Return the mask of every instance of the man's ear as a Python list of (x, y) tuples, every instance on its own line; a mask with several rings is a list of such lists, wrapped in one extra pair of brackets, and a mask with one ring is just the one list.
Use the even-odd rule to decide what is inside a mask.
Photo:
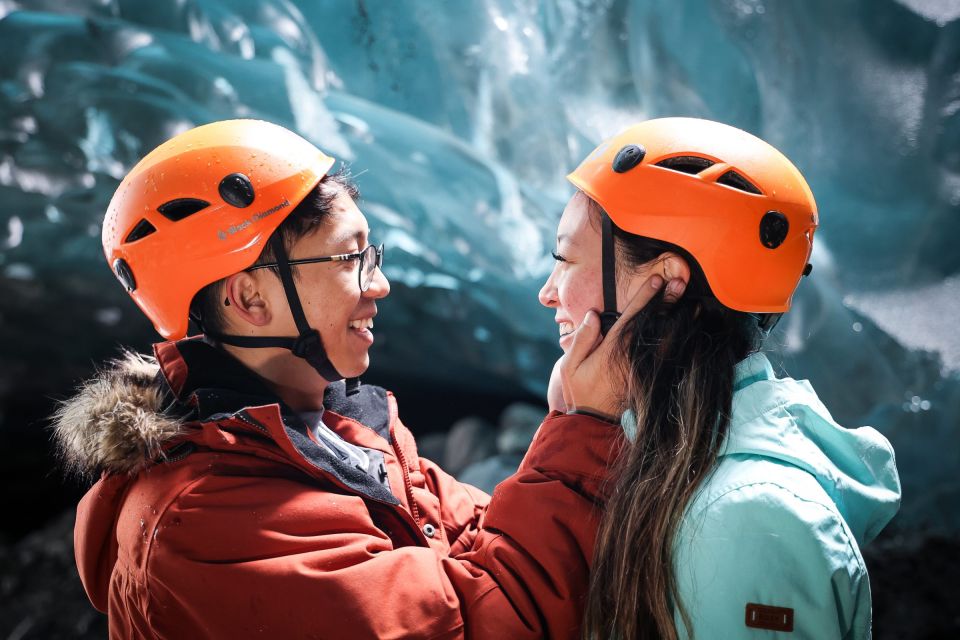
[(270, 323), (271, 315), (269, 306), (260, 291), (259, 284), (256, 278), (248, 272), (240, 272), (227, 278), (224, 285), (224, 313), (238, 326), (242, 327), (244, 322), (257, 326), (264, 326)]

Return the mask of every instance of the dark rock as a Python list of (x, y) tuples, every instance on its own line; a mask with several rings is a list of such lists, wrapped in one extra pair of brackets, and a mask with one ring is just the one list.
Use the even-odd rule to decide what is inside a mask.
[(960, 552), (960, 537), (938, 534), (909, 533), (886, 535), (864, 549), (863, 554), (870, 574), (874, 611), (874, 639), (881, 640), (920, 639), (927, 640), (954, 640), (960, 637)]
[(107, 637), (107, 618), (92, 607), (83, 590), (76, 568), (73, 552), (73, 527), (75, 512), (71, 510), (64, 513), (46, 527), (32, 533), (13, 545), (0, 547), (0, 636), (12, 640), (102, 639)]
[(447, 438), (443, 459), (442, 467), (449, 473), (455, 476), (471, 464), (489, 457), (497, 452), (497, 429), (492, 424), (480, 418), (471, 416), (458, 420), (451, 428)]

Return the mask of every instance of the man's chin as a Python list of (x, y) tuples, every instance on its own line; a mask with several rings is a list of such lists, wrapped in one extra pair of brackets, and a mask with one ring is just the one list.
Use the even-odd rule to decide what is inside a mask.
[(342, 367), (335, 362), (334, 365), (342, 376), (347, 379), (359, 377), (367, 371), (370, 363), (369, 356), (365, 354), (361, 360), (353, 359), (353, 361), (348, 364), (344, 364)]

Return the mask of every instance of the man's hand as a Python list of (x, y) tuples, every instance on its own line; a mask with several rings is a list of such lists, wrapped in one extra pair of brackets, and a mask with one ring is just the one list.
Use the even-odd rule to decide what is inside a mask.
[(563, 360), (561, 357), (554, 365), (550, 378), (548, 386), (547, 399), (549, 411), (555, 411), (567, 412), (567, 407), (564, 398), (561, 384), (560, 371), (560, 367)]
[(598, 415), (617, 423), (623, 411), (621, 398), (625, 384), (618, 367), (613, 366), (613, 351), (619, 343), (617, 339), (630, 319), (653, 299), (665, 283), (659, 275), (652, 275), (630, 302), (620, 318), (612, 327), (605, 338), (601, 337), (599, 315), (591, 309), (576, 332), (570, 349), (558, 362), (551, 377), (551, 391), (553, 386), (553, 378), (559, 368), (563, 402), (567, 411), (584, 411)]

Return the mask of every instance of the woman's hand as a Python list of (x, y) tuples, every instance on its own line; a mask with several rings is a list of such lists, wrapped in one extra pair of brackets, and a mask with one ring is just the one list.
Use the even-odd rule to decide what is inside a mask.
[(621, 378), (618, 368), (613, 366), (613, 352), (617, 345), (617, 338), (630, 319), (653, 299), (665, 283), (659, 275), (652, 275), (629, 303), (620, 318), (612, 327), (605, 338), (601, 335), (599, 316), (592, 310), (587, 313), (581, 325), (577, 329), (570, 350), (555, 364), (547, 399), (554, 386), (553, 379), (559, 371), (563, 402), (567, 411), (580, 411), (595, 414), (612, 422), (618, 422), (623, 411), (622, 398), (625, 381)]

